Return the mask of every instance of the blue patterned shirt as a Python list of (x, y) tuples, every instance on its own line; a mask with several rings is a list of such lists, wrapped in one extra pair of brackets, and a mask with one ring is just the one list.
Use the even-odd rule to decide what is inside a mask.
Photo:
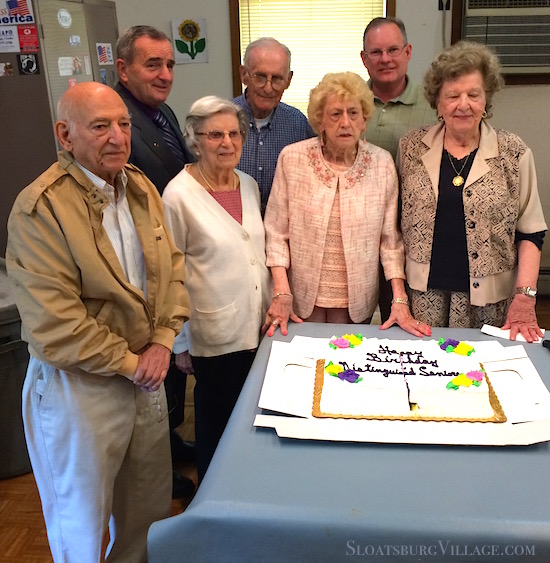
[(267, 125), (257, 130), (251, 109), (246, 100), (245, 94), (233, 99), (234, 102), (246, 110), (250, 121), (247, 141), (243, 148), (241, 159), (237, 168), (253, 177), (258, 182), (261, 198), (262, 215), (265, 210), (272, 185), (279, 153), (285, 146), (316, 136), (306, 118), (298, 109), (280, 102), (273, 112)]

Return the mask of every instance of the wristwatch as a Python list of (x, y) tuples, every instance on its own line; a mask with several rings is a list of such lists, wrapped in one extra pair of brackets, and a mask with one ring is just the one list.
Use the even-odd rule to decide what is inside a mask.
[(522, 294), (532, 298), (536, 298), (537, 292), (537, 290), (530, 287), (519, 287), (517, 288), (516, 289), (516, 294)]

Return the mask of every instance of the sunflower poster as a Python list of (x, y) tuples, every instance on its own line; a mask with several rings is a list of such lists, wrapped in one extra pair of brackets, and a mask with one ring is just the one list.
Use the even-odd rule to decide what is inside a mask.
[(201, 18), (193, 18), (195, 19), (172, 20), (172, 27), (175, 58), (176, 64), (195, 63), (201, 63), (208, 62), (208, 41), (206, 31), (206, 20)]

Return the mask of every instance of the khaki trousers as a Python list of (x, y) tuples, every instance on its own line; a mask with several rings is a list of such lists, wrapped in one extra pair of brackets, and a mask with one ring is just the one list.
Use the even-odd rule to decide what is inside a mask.
[(42, 503), (49, 543), (55, 563), (99, 563), (101, 556), (102, 541), (108, 525), (111, 539), (105, 561), (130, 563), (146, 562), (146, 544), (148, 528), (154, 521), (170, 516), (172, 482), (166, 399), (163, 386), (157, 393), (144, 392), (123, 376), (76, 375), (57, 370), (31, 356), (23, 389), (23, 416), (28, 450)]

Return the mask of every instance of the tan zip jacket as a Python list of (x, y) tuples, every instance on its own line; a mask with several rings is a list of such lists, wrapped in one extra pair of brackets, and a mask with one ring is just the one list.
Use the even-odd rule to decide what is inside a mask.
[(59, 369), (72, 373), (90, 373), (108, 376), (119, 374), (132, 379), (138, 365), (138, 351), (152, 343), (159, 343), (171, 350), (175, 337), (189, 313), (189, 304), (184, 282), (184, 257), (176, 248), (164, 222), (164, 209), (158, 192), (141, 171), (131, 165), (124, 167), (128, 177), (127, 198), (143, 250), (146, 267), (147, 296), (128, 282), (102, 223), (102, 211), (108, 203), (103, 192), (95, 186), (76, 165), (70, 153), (60, 152), (58, 161), (19, 194), (8, 220), (7, 271), (14, 284), (16, 302), (22, 321), (22, 338), (28, 342), (31, 355)]

